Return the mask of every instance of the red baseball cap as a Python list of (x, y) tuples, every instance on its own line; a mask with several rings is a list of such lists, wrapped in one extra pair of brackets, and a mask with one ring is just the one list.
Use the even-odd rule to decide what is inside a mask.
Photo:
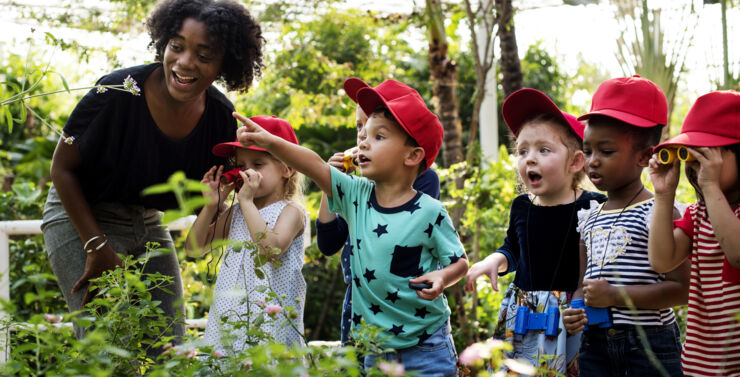
[(502, 108), (502, 114), (507, 125), (513, 134), (517, 136), (522, 126), (527, 119), (538, 114), (550, 114), (558, 118), (570, 126), (577, 136), (582, 140), (585, 126), (572, 115), (560, 110), (554, 102), (546, 95), (542, 92), (538, 90), (530, 88), (523, 88), (509, 95), (503, 103)]
[(733, 90), (725, 90), (712, 92), (699, 97), (689, 111), (682, 126), (680, 134), (663, 142), (654, 148), (655, 151), (666, 145), (682, 145), (694, 147), (717, 147), (740, 143), (740, 93)]
[(590, 112), (579, 117), (578, 120), (585, 120), (594, 115), (601, 115), (617, 119), (634, 126), (647, 128), (667, 124), (668, 112), (668, 105), (664, 92), (654, 83), (637, 75), (631, 77), (610, 79), (600, 85), (593, 96)]
[[(290, 123), (283, 119), (273, 116), (256, 116), (248, 118), (259, 125), (271, 134), (278, 136), (294, 144), (299, 144), (295, 133)], [(219, 143), (212, 148), (212, 153), (217, 156), (224, 157), (229, 157), (233, 156), (235, 152), (235, 148), (239, 148), (248, 149), (266, 152), (265, 149), (254, 146), (245, 147), (238, 141)]]
[(435, 161), (443, 140), (443, 127), (436, 115), (427, 108), (426, 104), (417, 91), (400, 82), (393, 80), (387, 80), (375, 87), (363, 87), (356, 91), (357, 102), (366, 114), (370, 114), (377, 108), (381, 106), (387, 107), (397, 121), (413, 140), (414, 139), (425, 152), (426, 167), (429, 168)]
[[(388, 100), (400, 97), (410, 93), (415, 92), (415, 90), (405, 85), (400, 86), (394, 85), (383, 85), (385, 82), (393, 80), (388, 80), (373, 88), (386, 100)], [(344, 89), (347, 95), (351, 98), (353, 102), (358, 103), (357, 94), (361, 88), (370, 88), (370, 86), (362, 80), (358, 78), (351, 77), (344, 81)]]

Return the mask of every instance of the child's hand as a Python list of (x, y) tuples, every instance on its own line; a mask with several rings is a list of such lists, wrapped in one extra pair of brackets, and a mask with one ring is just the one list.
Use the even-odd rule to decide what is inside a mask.
[(688, 149), (691, 154), (696, 158), (696, 162), (688, 162), (686, 165), (697, 173), (697, 182), (700, 187), (704, 189), (711, 185), (718, 185), (723, 161), (722, 153), (722, 149), (718, 147), (705, 147), (693, 148), (689, 147)]
[(493, 289), (497, 292), (499, 291), (497, 283), (499, 269), (502, 263), (507, 261), (505, 255), (499, 253), (495, 253), (490, 256), (472, 265), (468, 271), (466, 277), (465, 291), (472, 292), (475, 286), (475, 282), (481, 275), (485, 275), (489, 277)]
[(219, 184), (220, 178), (224, 169), (222, 165), (218, 167), (214, 166), (205, 173), (201, 182), (207, 186), (209, 190), (203, 192), (203, 197), (211, 200), (208, 205), (214, 206), (221, 205), (228, 195), (234, 188), (234, 184), (224, 186)]
[(568, 308), (563, 311), (562, 316), (563, 325), (566, 330), (569, 334), (574, 334), (584, 329), (584, 327), (587, 323), (587, 317), (584, 309), (578, 309)]
[(616, 289), (603, 278), (598, 279), (585, 279), (583, 285), (584, 303), (589, 306), (600, 308), (614, 306), (614, 296), (616, 293)]
[(244, 183), (241, 188), (237, 195), (240, 202), (253, 201), (256, 192), (260, 184), (263, 177), (260, 173), (252, 169), (247, 169), (247, 170), (239, 172), (244, 181)]
[(234, 111), (231, 115), (241, 122), (243, 126), (237, 129), (237, 139), (244, 147), (255, 146), (267, 149), (268, 146), (273, 138), (279, 138), (279, 137), (271, 134), (265, 130), (260, 126), (246, 117)]
[(444, 281), (438, 270), (437, 270), (418, 277), (413, 279), (408, 280), (411, 283), (428, 283), (432, 284), (432, 287), (416, 291), (417, 295), (421, 298), (430, 301), (432, 301), (439, 297), (443, 292), (445, 287), (444, 285)]
[(674, 194), (680, 177), (680, 162), (674, 161), (669, 164), (661, 164), (658, 159), (657, 154), (653, 154), (649, 162), (649, 174), (656, 195), (665, 194)]
[[(357, 167), (353, 164), (349, 164), (349, 168), (345, 170), (344, 152), (337, 152), (327, 160), (328, 164), (345, 173), (349, 174), (353, 172)], [(353, 149), (352, 159), (355, 159), (357, 155), (357, 148)]]

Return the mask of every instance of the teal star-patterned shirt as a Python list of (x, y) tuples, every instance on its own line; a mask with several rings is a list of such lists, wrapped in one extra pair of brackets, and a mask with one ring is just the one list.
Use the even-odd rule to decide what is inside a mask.
[(358, 326), (363, 318), (367, 323), (384, 329), (384, 336), (389, 338), (381, 345), (387, 348), (402, 349), (421, 344), (443, 325), (451, 313), (446, 298), (443, 294), (433, 301), (423, 300), (408, 285), (409, 280), (453, 263), (464, 255), (464, 249), (443, 204), (427, 195), (419, 192), (413, 199), (398, 207), (388, 208), (379, 206), (374, 196), (374, 184), (366, 179), (344, 174), (331, 167), (332, 194), (328, 205), (332, 212), (339, 213), (348, 223), (350, 243), (350, 260), (352, 275), (352, 327)]

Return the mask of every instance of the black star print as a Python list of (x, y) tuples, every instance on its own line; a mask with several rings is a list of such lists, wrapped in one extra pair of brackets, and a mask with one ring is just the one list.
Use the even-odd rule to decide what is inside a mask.
[(355, 283), (358, 288), (360, 287), (360, 281), (359, 277), (356, 277), (353, 279)]
[(360, 315), (356, 314), (354, 314), (352, 318), (352, 320), (353, 324), (357, 325), (361, 323), (361, 321), (362, 317)]
[(384, 225), (378, 224), (377, 228), (373, 230), (378, 236), (379, 237), (383, 234), (384, 234), (388, 233), (387, 228), (387, 224)]
[(372, 203), (370, 200), (367, 202), (367, 205), (368, 209), (373, 208)]
[(337, 190), (337, 194), (338, 194), (340, 200), (342, 200), (344, 194), (342, 190), (340, 185), (338, 183), (336, 186)]
[(437, 218), (435, 222), (435, 224), (439, 226), (444, 219), (444, 215), (441, 213), (440, 213)]
[(453, 255), (449, 257), (451, 265), (457, 262), (461, 257), (456, 255)]
[(419, 340), (418, 344), (420, 345), (423, 344), (424, 341), (431, 337), (432, 334), (427, 334), (425, 330), (423, 333), (418, 336)]
[(366, 272), (363, 275), (366, 279), (369, 282), (377, 278), (375, 276), (374, 274), (375, 270), (370, 270), (366, 268)]
[(414, 203), (407, 209), (412, 215), (414, 211), (419, 209), (421, 208), (418, 203), (418, 202)]
[(358, 203), (356, 199), (353, 203), (353, 204), (355, 208), (356, 213), (357, 213), (358, 207)]
[(348, 242), (346, 246), (349, 255), (351, 256), (355, 255), (353, 253), (353, 246)]
[(423, 232), (426, 233), (427, 233), (429, 238), (431, 237), (433, 230), (434, 229), (432, 223), (428, 224), (428, 228)]
[(361, 239), (357, 239), (357, 246), (358, 252), (361, 248), (360, 246), (361, 240)]
[(405, 332), (403, 329), (404, 325), (398, 326), (396, 326), (395, 323), (389, 331), (390, 332), (397, 336), (401, 333)]
[(377, 305), (376, 304), (372, 304), (370, 307), (370, 310), (376, 315), (380, 312), (382, 312), (381, 308)]
[(429, 314), (429, 313), (426, 308), (427, 307), (423, 307), (419, 308), (416, 308), (416, 311), (415, 316), (419, 317), (423, 319), (424, 319), (427, 314)]
[(394, 303), (399, 299), (398, 292), (398, 291), (394, 292), (388, 292), (386, 297), (385, 300), (388, 300)]

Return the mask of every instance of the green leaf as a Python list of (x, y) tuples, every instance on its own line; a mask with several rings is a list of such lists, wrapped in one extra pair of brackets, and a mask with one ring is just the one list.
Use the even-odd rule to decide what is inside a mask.
[(264, 285), (259, 285), (255, 287), (255, 291), (262, 293), (266, 292), (268, 288), (268, 287)]
[(5, 107), (3, 108), (5, 112), (6, 122), (8, 126), (8, 133), (12, 133), (13, 129), (13, 118), (12, 114), (9, 109), (10, 108)]
[(71, 93), (67, 82), (63, 75), (60, 73), (52, 71), (54, 73), (58, 75), (62, 82), (62, 84), (67, 93)]
[(173, 191), (172, 189), (172, 185), (168, 183), (162, 183), (164, 184), (159, 184), (147, 187), (142, 191), (142, 195), (146, 195), (159, 194), (165, 193)]
[(265, 277), (265, 276), (261, 269), (255, 268), (254, 270), (255, 274), (259, 279), (263, 280)]
[(178, 210), (167, 210), (169, 211), (165, 211), (164, 215), (163, 215), (161, 220), (162, 224), (168, 224), (184, 216), (185, 215)]

